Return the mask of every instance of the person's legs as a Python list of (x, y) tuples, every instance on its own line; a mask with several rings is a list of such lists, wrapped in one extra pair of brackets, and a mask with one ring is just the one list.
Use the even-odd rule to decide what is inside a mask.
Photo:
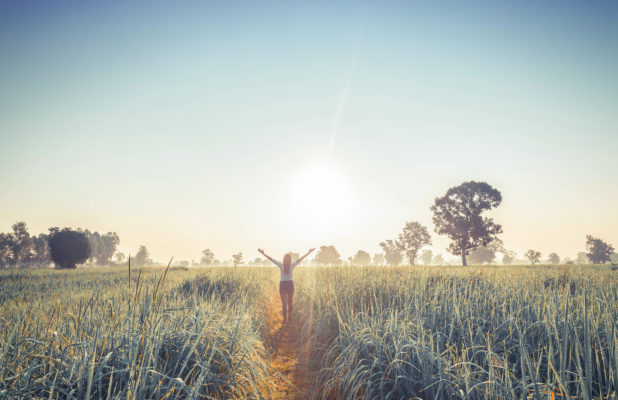
[(292, 317), (293, 301), (294, 287), (293, 282), (290, 282), (290, 286), (288, 294), (288, 314), (290, 318)]
[(281, 280), (279, 289), (282, 306), (282, 311), (284, 322), (287, 320), (286, 305), (287, 292), (283, 282)]

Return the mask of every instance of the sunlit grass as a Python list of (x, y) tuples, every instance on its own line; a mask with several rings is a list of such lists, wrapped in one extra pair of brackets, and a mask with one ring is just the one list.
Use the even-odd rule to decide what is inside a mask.
[(301, 312), (305, 315), (304, 335), (316, 375), (316, 398), (460, 398), (464, 399), (563, 398), (615, 398), (618, 379), (617, 313), (618, 295), (617, 274), (608, 267), (535, 267), (399, 268), (331, 268), (305, 269), (298, 277), (303, 283), (299, 295)]
[(264, 286), (271, 281), (273, 271), (268, 269), (251, 270), (245, 269), (220, 268), (187, 271), (171, 270), (164, 278), (162, 269), (133, 270), (130, 289), (127, 270), (120, 271), (108, 269), (65, 271), (32, 271), (0, 272), (2, 310), (0, 317), (0, 398), (124, 398), (229, 398), (260, 397), (267, 386), (269, 373), (261, 335), (261, 299), (266, 291)]

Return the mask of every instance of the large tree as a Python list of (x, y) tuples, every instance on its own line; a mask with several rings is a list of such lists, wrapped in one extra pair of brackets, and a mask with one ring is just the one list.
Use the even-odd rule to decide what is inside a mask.
[(326, 265), (340, 265), (342, 262), (340, 255), (334, 246), (321, 246), (315, 257), (313, 261), (317, 264)]
[(614, 247), (610, 244), (609, 244), (598, 238), (596, 238), (590, 235), (586, 235), (586, 246), (587, 252), (586, 254), (591, 262), (595, 264), (602, 264), (611, 261), (611, 256), (614, 251)]
[(480, 216), (484, 212), (501, 205), (502, 197), (500, 192), (485, 182), (470, 181), (449, 189), (443, 197), (436, 198), (434, 204), (431, 208), (433, 214), (433, 221), (436, 233), (448, 236), (452, 241), (448, 248), (452, 254), (461, 256), (463, 266), (467, 266), (466, 257), (469, 252), (481, 246), (486, 246), (496, 239), (498, 234), (502, 233), (502, 227), (494, 222), (492, 218)]
[(66, 228), (62, 230), (51, 232), (49, 239), (49, 245), (51, 258), (58, 269), (75, 269), (76, 265), (82, 263), (88, 259), (91, 251), (88, 239), (84, 233)]
[(407, 222), (399, 236), (397, 242), (401, 249), (406, 255), (408, 258), (410, 265), (415, 265), (419, 250), (424, 246), (432, 244), (431, 237), (427, 228), (418, 222), (414, 221), (412, 222)]
[(396, 266), (400, 264), (403, 258), (402, 253), (401, 246), (399, 246), (397, 242), (393, 240), (387, 240), (379, 244), (382, 248), (384, 252), (384, 256), (387, 264), (392, 266)]

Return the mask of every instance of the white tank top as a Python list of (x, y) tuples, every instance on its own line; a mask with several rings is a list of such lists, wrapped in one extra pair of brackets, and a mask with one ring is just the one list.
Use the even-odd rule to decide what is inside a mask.
[(294, 267), (298, 265), (302, 260), (298, 259), (300, 260), (294, 261), (296, 262), (291, 263), (289, 271), (287, 274), (284, 271), (284, 266), (281, 262), (274, 260), (271, 261), (280, 268), (280, 281), (292, 281), (292, 275)]

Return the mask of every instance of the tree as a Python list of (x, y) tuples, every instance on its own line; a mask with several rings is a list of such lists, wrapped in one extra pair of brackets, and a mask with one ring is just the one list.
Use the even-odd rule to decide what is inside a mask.
[(96, 256), (96, 263), (99, 265), (109, 265), (119, 243), (119, 235), (115, 232), (109, 232), (104, 235), (99, 235), (98, 252)]
[(515, 262), (515, 261), (517, 254), (513, 251), (507, 250), (503, 250), (503, 254), (502, 263), (505, 265), (509, 265)]
[(384, 254), (382, 253), (378, 253), (373, 255), (373, 265), (380, 266), (382, 266), (385, 262)]
[(496, 257), (496, 253), (493, 250), (486, 246), (479, 246), (479, 247), (471, 251), (468, 257), (468, 261), (473, 264), (478, 264), (478, 265), (486, 263), (491, 264)]
[(49, 245), (48, 246), (49, 235), (44, 234), (40, 234), (37, 236), (32, 236), (32, 243), (33, 241), (32, 250), (32, 260), (35, 265), (39, 267), (44, 267), (48, 265), (51, 261)]
[(0, 233), (0, 265), (6, 266), (12, 264), (14, 259), (14, 255), (13, 250), (15, 246), (13, 242), (14, 242), (14, 236), (10, 233)]
[(352, 261), (352, 264), (356, 265), (363, 266), (369, 265), (371, 261), (371, 257), (370, 254), (362, 250), (358, 250), (358, 251), (355, 255)]
[(539, 261), (541, 257), (541, 253), (538, 251), (531, 249), (524, 254), (530, 260), (531, 264), (535, 264)]
[(583, 252), (579, 252), (577, 255), (576, 260), (575, 259), (576, 264), (587, 264), (591, 261), (590, 260), (588, 256), (587, 253)]
[(590, 235), (586, 235), (586, 248), (588, 252), (586, 254), (592, 263), (597, 264), (601, 264), (605, 263), (610, 262), (611, 256), (615, 249), (611, 244), (609, 244), (598, 238), (596, 238)]
[(432, 263), (433, 257), (433, 252), (430, 250), (424, 250), (421, 255), (421, 259), (424, 265), (429, 265)]
[(258, 266), (259, 266), (263, 265), (264, 261), (262, 258), (257, 257), (253, 262), (253, 265)]
[(210, 249), (206, 249), (202, 251), (202, 255), (200, 261), (200, 265), (207, 266), (212, 265), (214, 260), (214, 254)]
[(342, 261), (339, 254), (334, 246), (321, 246), (314, 259), (314, 263), (322, 265), (341, 265)]
[(551, 264), (559, 264), (560, 262), (560, 258), (557, 253), (553, 252), (548, 256), (548, 262)]
[(75, 269), (77, 264), (82, 263), (88, 259), (91, 251), (89, 241), (84, 233), (65, 228), (65, 229), (51, 233), (49, 240), (49, 245), (51, 258), (55, 264), (57, 269)]
[(233, 260), (233, 264), (235, 267), (243, 263), (243, 256), (242, 252), (238, 252), (240, 253), (235, 254), (232, 256)]
[(140, 245), (138, 251), (134, 257), (133, 262), (136, 267), (143, 266), (149, 261), (149, 253), (145, 245)]
[(391, 240), (387, 240), (379, 244), (382, 248), (384, 252), (384, 256), (387, 264), (392, 266), (396, 266), (400, 264), (403, 258), (402, 253), (401, 247), (397, 243), (396, 241)]
[(437, 254), (433, 259), (433, 264), (436, 265), (442, 265), (446, 264), (446, 262), (441, 254)]
[(615, 252), (611, 254), (610, 258), (610, 262), (613, 264), (618, 264), (618, 253), (615, 253)]
[(12, 251), (13, 255), (13, 264), (17, 265), (26, 266), (32, 257), (32, 251), (33, 241), (27, 229), (26, 222), (21, 221), (12, 225), (13, 234), (12, 232), (13, 239), (12, 242), (13, 247)]
[(498, 234), (502, 233), (502, 227), (494, 222), (492, 218), (480, 216), (485, 211), (490, 210), (500, 205), (502, 200), (501, 192), (484, 182), (470, 181), (449, 189), (443, 197), (435, 199), (435, 203), (431, 208), (433, 214), (433, 221), (436, 233), (448, 236), (452, 242), (447, 249), (454, 255), (461, 255), (462, 263), (466, 267), (466, 257), (470, 251), (474, 250), (480, 246), (486, 246), (496, 239)]
[(421, 248), (426, 245), (431, 245), (431, 237), (426, 227), (418, 222), (414, 221), (412, 222), (407, 222), (399, 236), (397, 243), (408, 258), (410, 265), (415, 265), (418, 253)]

